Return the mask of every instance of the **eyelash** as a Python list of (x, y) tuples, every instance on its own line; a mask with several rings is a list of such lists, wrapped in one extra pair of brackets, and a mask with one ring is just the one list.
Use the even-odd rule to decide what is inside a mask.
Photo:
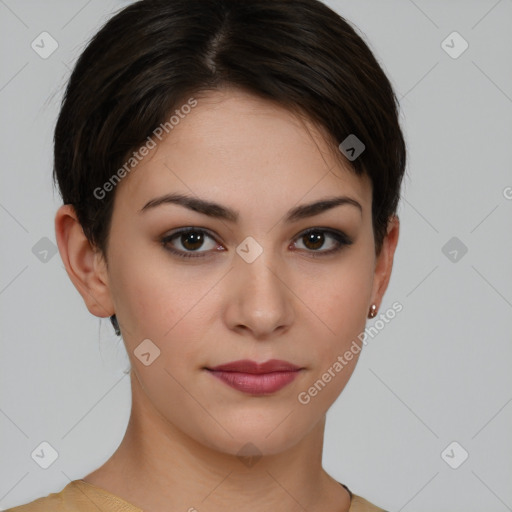
[[(162, 238), (160, 243), (163, 245), (164, 249), (181, 258), (202, 258), (210, 256), (213, 254), (209, 251), (183, 252), (170, 248), (167, 244), (173, 240), (183, 234), (198, 233), (206, 235), (216, 241), (214, 237), (206, 230), (199, 228), (188, 227), (186, 228), (182, 228)], [(308, 235), (311, 233), (327, 233), (333, 237), (338, 244), (336, 248), (325, 251), (308, 250), (311, 257), (321, 257), (330, 255), (339, 252), (346, 246), (353, 244), (353, 240), (344, 233), (340, 231), (317, 227), (319, 228), (310, 228), (300, 234), (295, 238), (299, 239)]]

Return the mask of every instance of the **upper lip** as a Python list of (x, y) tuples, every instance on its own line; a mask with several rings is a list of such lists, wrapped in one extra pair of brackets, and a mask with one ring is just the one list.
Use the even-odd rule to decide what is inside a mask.
[(231, 362), (213, 367), (208, 367), (207, 370), (222, 371), (228, 371), (244, 373), (261, 374), (275, 372), (296, 371), (302, 368), (283, 360), (272, 359), (262, 363), (259, 363), (255, 361), (245, 359)]

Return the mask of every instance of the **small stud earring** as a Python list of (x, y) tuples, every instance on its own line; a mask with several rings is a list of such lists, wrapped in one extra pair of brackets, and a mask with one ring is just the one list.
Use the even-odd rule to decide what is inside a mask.
[(117, 319), (115, 314), (110, 317), (110, 319), (112, 324), (114, 328), (115, 332), (116, 335), (120, 337), (121, 333)]
[(374, 318), (376, 316), (377, 308), (375, 304), (372, 304), (371, 309), (370, 307), (368, 318)]

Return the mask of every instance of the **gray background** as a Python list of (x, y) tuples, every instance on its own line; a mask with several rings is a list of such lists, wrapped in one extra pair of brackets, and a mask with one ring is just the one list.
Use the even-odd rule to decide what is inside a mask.
[[(387, 72), (400, 99), (409, 159), (400, 208), (401, 232), (391, 281), (380, 311), (384, 312), (398, 299), (404, 309), (367, 344), (350, 383), (329, 412), (323, 463), (331, 475), (368, 499), (392, 511), (500, 512), (512, 509), (512, 350), (510, 325), (512, 302), (512, 0), (357, 0), (326, 2), (356, 26)], [(102, 464), (120, 444), (129, 418), (130, 396), (127, 355), (107, 322), (91, 316), (67, 276), (58, 254), (40, 252), (55, 243), (53, 219), (60, 202), (51, 185), (52, 133), (62, 93), (71, 68), (87, 41), (113, 13), (129, 1), (56, 1), (0, 0), (1, 55), (0, 86), (2, 163), (1, 168), (0, 216), (2, 235), (0, 290), (1, 331), (0, 406), (1, 450), (0, 506), (4, 509), (61, 490), (70, 480), (80, 478)], [(43, 440), (48, 442), (60, 453), (56, 462), (44, 471), (30, 456)], [(60, 46), (51, 56), (43, 60), (30, 46), (42, 31), (48, 31)], [(441, 43), (455, 30), (470, 44), (467, 50), (455, 59), (448, 54)], [(453, 440), (462, 446), (449, 453), (454, 464), (464, 448), (470, 457), (455, 470), (440, 455)], [(461, 48), (461, 40), (448, 41), (454, 52)], [(442, 249), (455, 236), (454, 246)]]

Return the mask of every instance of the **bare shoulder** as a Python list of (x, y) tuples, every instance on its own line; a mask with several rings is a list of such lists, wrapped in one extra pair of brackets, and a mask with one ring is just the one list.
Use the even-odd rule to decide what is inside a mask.
[(353, 494), (350, 507), (349, 512), (388, 512), (383, 509), (376, 506), (360, 496)]

